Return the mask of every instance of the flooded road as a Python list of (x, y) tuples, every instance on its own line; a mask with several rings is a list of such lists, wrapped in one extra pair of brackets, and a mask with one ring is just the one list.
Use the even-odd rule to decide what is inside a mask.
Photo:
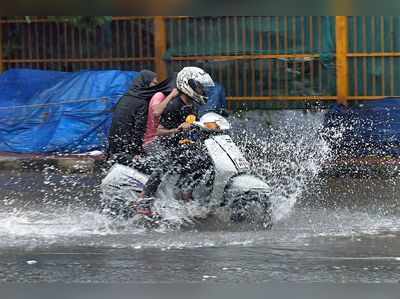
[[(271, 231), (255, 231), (250, 228), (226, 227), (216, 227), (211, 223), (195, 229), (188, 230), (148, 232), (128, 222), (115, 223), (96, 210), (96, 203), (98, 178), (80, 178), (81, 184), (63, 197), (65, 189), (47, 193), (46, 203), (35, 200), (41, 196), (28, 190), (14, 190), (15, 194), (10, 196), (10, 181), (22, 179), (25, 183), (30, 180), (36, 181), (35, 190), (46, 190), (46, 181), (36, 174), (30, 173), (17, 174), (1, 173), (2, 197), (19, 195), (18, 201), (11, 202), (0, 209), (0, 281), (5, 282), (196, 282), (206, 281), (240, 282), (283, 281), (338, 282), (398, 282), (400, 278), (400, 222), (398, 200), (398, 181), (377, 179), (328, 179), (318, 186), (318, 192), (311, 191), (300, 198), (289, 216), (275, 224)], [(72, 181), (70, 176), (70, 183), (63, 181), (63, 186), (68, 189)], [(88, 199), (83, 204), (82, 198)]]
[[(222, 225), (211, 222), (189, 229), (148, 231), (128, 221), (114, 221), (99, 212), (99, 186), (102, 175), (66, 175), (54, 169), (48, 169), (42, 173), (25, 171), (21, 172), (0, 171), (0, 282), (56, 282), (73, 283), (99, 282), (146, 283), (179, 282), (262, 282), (268, 281), (345, 282), (383, 282), (398, 283), (400, 279), (400, 177), (339, 178), (323, 177), (319, 175), (323, 164), (329, 163), (330, 153), (325, 144), (313, 135), (307, 126), (315, 127), (315, 120), (301, 114), (302, 127), (294, 120), (284, 123), (296, 128), (284, 132), (271, 129), (264, 135), (258, 133), (250, 137), (258, 145), (257, 156), (254, 143), (244, 144), (242, 135), (240, 141), (243, 149), (257, 171), (271, 186), (275, 223), (271, 231), (258, 231), (251, 227)], [(257, 128), (248, 128), (250, 122), (245, 118), (236, 123), (238, 132), (243, 129), (258, 132)], [(265, 122), (257, 122), (261, 126), (266, 126)]]

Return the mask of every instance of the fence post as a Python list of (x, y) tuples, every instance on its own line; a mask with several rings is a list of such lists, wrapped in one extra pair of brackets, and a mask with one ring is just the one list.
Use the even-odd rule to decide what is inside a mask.
[(348, 53), (348, 20), (347, 16), (336, 16), (336, 65), (336, 72), (337, 94), (337, 100), (338, 102), (346, 105), (349, 92), (349, 88), (348, 59), (347, 55)]
[(155, 57), (155, 70), (158, 75), (159, 79), (163, 80), (163, 79), (167, 78), (167, 68), (166, 63), (164, 59), (164, 55), (167, 50), (166, 22), (165, 17), (161, 16), (154, 16), (154, 35)]
[(3, 59), (3, 42), (2, 44), (3, 38), (2, 31), (3, 23), (1, 23), (1, 17), (0, 19), (0, 72), (1, 74), (4, 70)]

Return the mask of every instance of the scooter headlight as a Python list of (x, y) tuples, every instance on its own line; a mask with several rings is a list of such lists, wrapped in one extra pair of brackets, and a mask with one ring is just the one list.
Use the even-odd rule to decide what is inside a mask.
[(219, 125), (218, 126), (217, 122), (208, 122), (204, 123), (204, 125), (207, 129), (212, 130), (219, 130), (221, 129)]
[(219, 130), (223, 131), (228, 130), (231, 128), (229, 122), (222, 116), (214, 112), (210, 112), (208, 113), (207, 113), (201, 117), (199, 123), (204, 127), (211, 130)]

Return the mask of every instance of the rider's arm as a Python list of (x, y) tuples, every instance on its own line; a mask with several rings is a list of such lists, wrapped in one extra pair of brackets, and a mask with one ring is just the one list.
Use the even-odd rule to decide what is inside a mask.
[(180, 112), (181, 107), (177, 101), (170, 102), (161, 116), (159, 125), (157, 129), (157, 136), (171, 136), (181, 131), (189, 128), (187, 123), (183, 123), (179, 124), (179, 119), (183, 118)]
[(179, 132), (179, 130), (178, 128), (168, 129), (164, 128), (162, 125), (158, 125), (160, 126), (157, 129), (157, 136), (170, 136), (175, 134)]
[(160, 136), (170, 136), (189, 129), (192, 125), (188, 123), (184, 122), (177, 128), (172, 129), (168, 129), (164, 128), (161, 124), (157, 129), (157, 135)]
[(160, 117), (164, 111), (170, 101), (179, 95), (179, 93), (176, 88), (172, 90), (172, 91), (161, 103), (154, 106), (154, 110), (153, 113), (155, 117)]

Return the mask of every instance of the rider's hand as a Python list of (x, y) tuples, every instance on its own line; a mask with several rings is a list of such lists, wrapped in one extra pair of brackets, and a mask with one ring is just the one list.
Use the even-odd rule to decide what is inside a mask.
[(178, 128), (178, 131), (181, 131), (188, 130), (192, 125), (186, 122), (182, 123)]
[(172, 98), (174, 98), (178, 96), (179, 94), (179, 92), (175, 87), (170, 94), (169, 96)]

